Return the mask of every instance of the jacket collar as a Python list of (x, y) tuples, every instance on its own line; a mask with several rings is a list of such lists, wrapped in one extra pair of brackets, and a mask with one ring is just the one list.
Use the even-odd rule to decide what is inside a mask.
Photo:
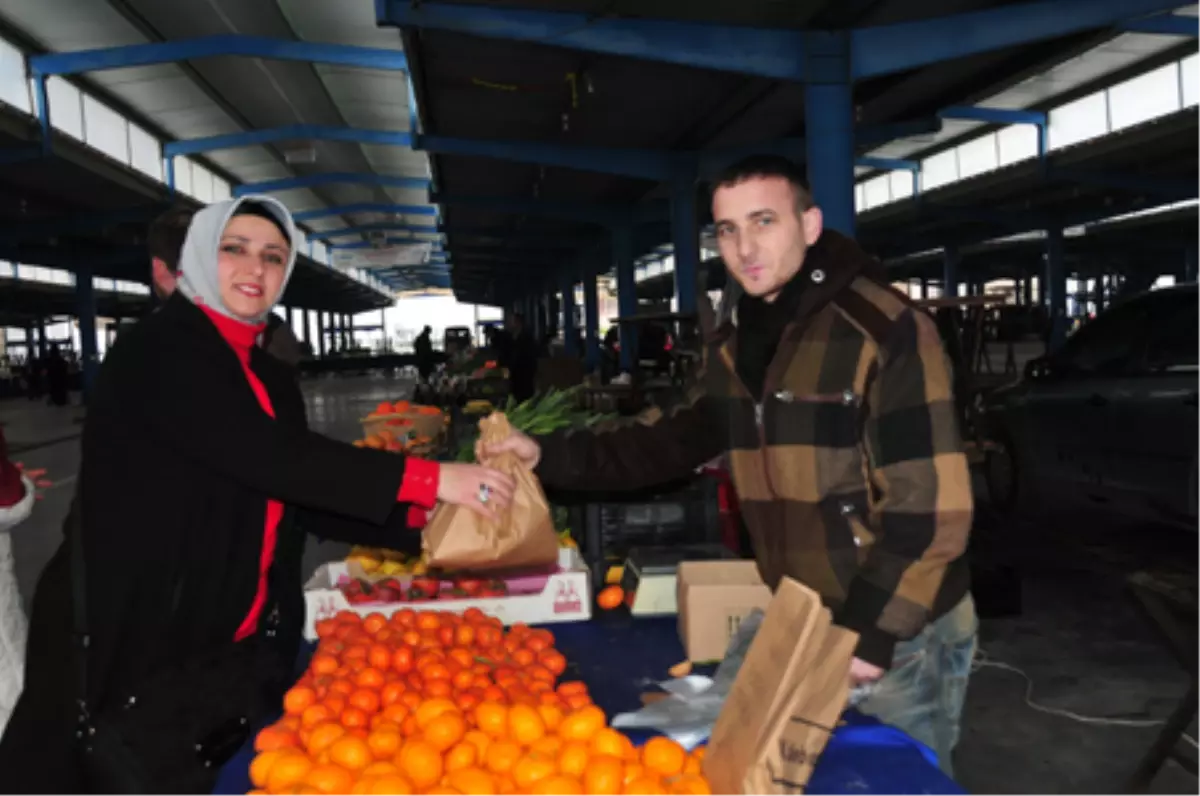
[[(807, 251), (804, 263), (795, 278), (808, 281), (797, 304), (793, 323), (803, 326), (808, 319), (822, 309), (861, 275), (879, 279), (884, 279), (884, 271), (877, 259), (868, 254), (852, 239), (832, 230), (824, 230), (819, 240)], [(723, 343), (733, 335), (736, 325), (736, 307), (744, 292), (736, 280), (727, 275), (725, 286), (710, 338), (710, 342)]]

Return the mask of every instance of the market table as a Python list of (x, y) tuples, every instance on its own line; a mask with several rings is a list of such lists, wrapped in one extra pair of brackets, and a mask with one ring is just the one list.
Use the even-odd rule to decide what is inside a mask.
[[(556, 646), (570, 663), (563, 678), (584, 680), (595, 703), (610, 717), (640, 708), (642, 693), (652, 689), (654, 683), (668, 678), (667, 669), (685, 658), (674, 618), (631, 618), (627, 613), (602, 614), (591, 621), (548, 625), (556, 636)], [(939, 770), (934, 753), (900, 731), (851, 710), (844, 715), (845, 723), (833, 735), (813, 773), (806, 792), (814, 794), (960, 794), (965, 792)], [(250, 788), (248, 769), (253, 753), (250, 742), (222, 768), (214, 793), (224, 794), (246, 793)], [(311, 646), (302, 655), (311, 654)]]

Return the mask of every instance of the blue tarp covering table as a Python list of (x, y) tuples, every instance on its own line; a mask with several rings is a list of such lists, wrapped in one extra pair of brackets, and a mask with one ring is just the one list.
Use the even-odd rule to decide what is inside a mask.
[[(626, 614), (603, 615), (589, 622), (552, 625), (557, 647), (571, 663), (563, 678), (584, 680), (594, 701), (610, 716), (640, 708), (640, 694), (651, 689), (653, 683), (667, 678), (667, 669), (685, 658), (673, 618), (632, 619)], [(834, 733), (811, 778), (806, 792), (814, 794), (959, 794), (965, 792), (939, 770), (932, 752), (901, 732), (852, 711), (844, 716), (845, 724)], [(245, 793), (249, 788), (248, 767), (253, 754), (248, 744), (223, 768), (215, 792), (225, 794)]]

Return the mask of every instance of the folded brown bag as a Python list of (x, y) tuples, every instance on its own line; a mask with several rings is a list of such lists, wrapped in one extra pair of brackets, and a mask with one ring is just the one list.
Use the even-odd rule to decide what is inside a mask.
[[(482, 570), (549, 565), (557, 561), (559, 546), (548, 502), (536, 476), (511, 453), (505, 453), (493, 459), (485, 457), (478, 462), (510, 475), (516, 480), (516, 486), (511, 504), (493, 522), (465, 507), (442, 504), (433, 512), (423, 532), (423, 546), (430, 566), (450, 570)], [(504, 413), (495, 412), (480, 421), (480, 443), (501, 442), (511, 434), (511, 427)]]

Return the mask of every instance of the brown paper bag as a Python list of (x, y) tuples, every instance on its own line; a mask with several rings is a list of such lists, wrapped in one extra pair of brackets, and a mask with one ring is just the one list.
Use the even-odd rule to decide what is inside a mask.
[[(491, 521), (467, 508), (442, 504), (432, 514), (423, 532), (423, 546), (430, 566), (451, 570), (483, 570), (547, 565), (557, 561), (559, 547), (548, 502), (536, 476), (511, 453), (505, 453), (493, 460), (481, 460), (480, 463), (511, 475), (517, 481), (514, 497), (508, 508), (500, 513), (497, 521)], [(480, 421), (480, 442), (499, 442), (510, 434), (510, 426), (504, 413), (495, 412)]]
[(858, 635), (831, 623), (831, 615), (814, 591), (789, 578), (784, 578), (777, 588), (711, 734), (702, 769), (715, 793), (802, 794), (815, 764), (845, 707), (849, 691), (848, 674)]

